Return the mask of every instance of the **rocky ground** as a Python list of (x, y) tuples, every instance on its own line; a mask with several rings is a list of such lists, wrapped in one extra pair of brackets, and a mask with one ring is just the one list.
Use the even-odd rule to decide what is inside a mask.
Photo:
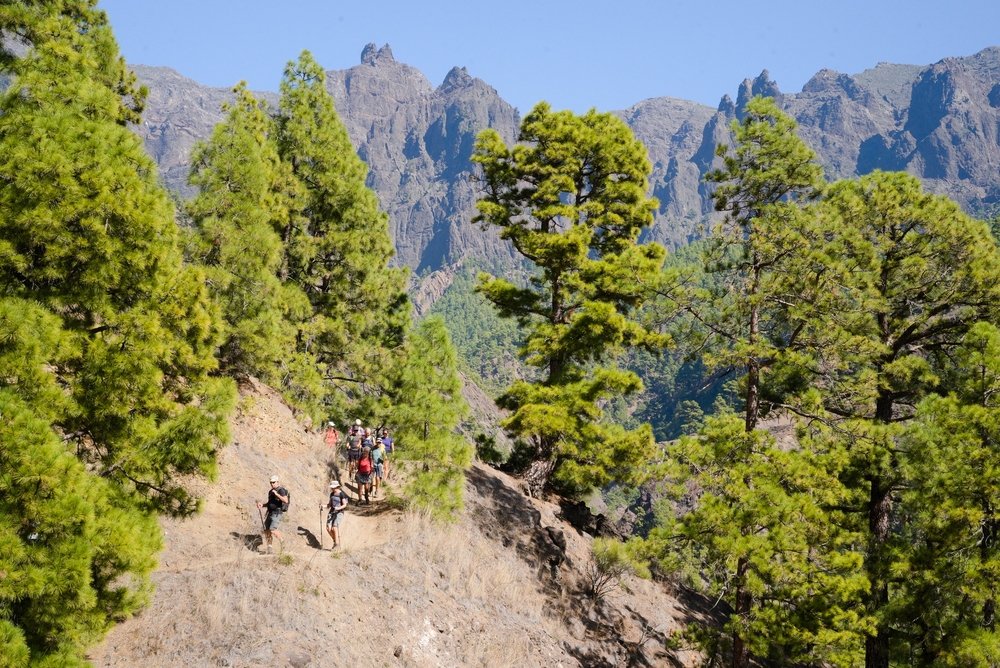
[[(221, 453), (218, 482), (203, 487), (204, 511), (185, 521), (163, 520), (167, 543), (154, 578), (157, 589), (149, 608), (118, 626), (89, 656), (97, 667), (248, 666), (539, 666), (627, 666), (692, 665), (699, 658), (692, 652), (666, 649), (668, 635), (699, 615), (677, 601), (664, 584), (631, 578), (599, 604), (591, 603), (584, 592), (591, 537), (564, 522), (558, 504), (525, 497), (516, 480), (478, 463), (468, 472), (465, 514), (448, 528), (403, 509), (398, 494), (406, 471), (398, 470), (386, 493), (369, 506), (351, 505), (343, 524), (342, 549), (330, 551), (330, 538), (321, 533), (320, 503), (331, 477), (340, 477), (336, 461), (319, 436), (304, 429), (273, 390), (257, 385), (242, 390), (241, 409), (233, 424), (234, 442)], [(273, 472), (291, 492), (293, 502), (280, 527), (285, 537), (283, 554), (259, 555), (261, 525), (255, 502), (264, 498)]]

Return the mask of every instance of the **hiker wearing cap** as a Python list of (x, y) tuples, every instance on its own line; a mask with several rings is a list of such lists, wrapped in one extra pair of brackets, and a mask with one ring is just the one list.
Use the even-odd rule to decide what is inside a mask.
[(263, 521), (263, 529), (267, 553), (271, 554), (272, 537), (276, 537), (283, 546), (283, 540), (281, 534), (277, 530), (283, 513), (289, 502), (289, 493), (285, 488), (278, 486), (278, 477), (274, 474), (270, 479), (270, 488), (266, 503), (257, 502), (258, 509), (266, 507), (267, 511), (266, 517)]
[(370, 497), (371, 485), (374, 472), (370, 449), (366, 447), (362, 449), (361, 457), (358, 461), (358, 470), (355, 476), (357, 487), (358, 500), (360, 504), (362, 493), (364, 494), (366, 504), (370, 504)]
[(371, 450), (371, 457), (373, 465), (373, 482), (374, 486), (373, 495), (377, 499), (383, 476), (384, 455), (383, 440), (380, 438), (376, 438), (375, 448)]
[(361, 444), (364, 433), (361, 427), (361, 420), (357, 419), (354, 426), (349, 431), (347, 437), (347, 451), (348, 469), (349, 475), (354, 475), (357, 469), (357, 463), (361, 453)]
[(385, 479), (389, 479), (390, 465), (390, 461), (394, 452), (395, 448), (394, 440), (391, 437), (387, 428), (383, 428), (381, 434), (384, 453), (384, 460), (383, 464), (384, 470), (384, 475)]
[(327, 423), (327, 427), (324, 436), (327, 447), (336, 448), (339, 440), (339, 434), (335, 427), (335, 425), (332, 421)]
[(333, 480), (330, 484), (329, 491), (330, 489), (329, 501), (325, 504), (320, 504), (320, 509), (326, 508), (330, 509), (327, 517), (326, 524), (327, 531), (333, 540), (333, 549), (337, 548), (340, 544), (339, 527), (346, 508), (348, 504), (348, 496), (342, 489), (339, 481)]

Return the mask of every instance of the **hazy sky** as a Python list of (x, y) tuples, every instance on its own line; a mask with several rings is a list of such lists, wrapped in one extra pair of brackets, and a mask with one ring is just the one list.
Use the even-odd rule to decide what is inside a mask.
[(342, 69), (358, 64), (365, 43), (390, 44), (396, 59), (417, 67), (437, 86), (451, 66), (462, 66), (497, 89), (502, 97), (524, 111), (543, 98), (558, 108), (610, 110), (624, 108), (646, 98), (668, 95), (716, 105), (724, 92), (734, 97), (740, 81), (767, 69), (784, 92), (797, 92), (816, 71), (826, 67), (853, 75), (882, 61), (927, 65), (948, 56), (969, 55), (1000, 42), (1000, 2), (996, 0), (842, 0), (838, 2), (786, 2), (774, 0), (605, 0), (478, 2), (474, 0), (353, 0), (100, 0), (111, 21), (128, 62), (168, 66), (206, 85), (229, 86), (244, 78), (256, 90), (276, 90), (284, 64), (307, 47), (326, 69)]

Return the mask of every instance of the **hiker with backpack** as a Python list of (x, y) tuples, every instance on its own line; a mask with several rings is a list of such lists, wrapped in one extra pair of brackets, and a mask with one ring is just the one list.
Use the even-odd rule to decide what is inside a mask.
[(333, 480), (330, 484), (330, 493), (328, 503), (319, 505), (321, 510), (328, 507), (330, 509), (327, 517), (326, 524), (327, 531), (333, 540), (333, 545), (332, 550), (338, 547), (340, 543), (339, 527), (348, 503), (348, 496), (342, 489), (339, 481)]
[(360, 457), (363, 437), (364, 433), (361, 427), (361, 420), (357, 419), (354, 426), (349, 430), (347, 438), (347, 449), (348, 471), (349, 475), (354, 475), (357, 470), (357, 462)]
[(394, 453), (395, 447), (394, 441), (391, 437), (387, 428), (382, 428), (382, 439), (384, 454), (383, 458), (384, 478), (388, 481), (390, 474), (390, 461)]
[(333, 448), (335, 453), (339, 439), (339, 434), (335, 427), (335, 425), (332, 421), (327, 423), (327, 428), (324, 434), (324, 439), (327, 446)]
[(382, 438), (376, 439), (375, 447), (371, 452), (371, 457), (373, 465), (373, 484), (374, 482), (373, 497), (378, 498), (379, 491), (383, 477), (384, 469), (383, 470), (385, 453)]
[(362, 449), (361, 457), (358, 461), (358, 470), (355, 476), (357, 487), (358, 501), (361, 501), (362, 492), (364, 493), (365, 503), (370, 505), (370, 494), (374, 468), (370, 449), (366, 447)]
[(270, 554), (272, 550), (272, 537), (276, 537), (283, 547), (283, 539), (277, 528), (284, 512), (288, 509), (290, 501), (290, 495), (287, 489), (278, 486), (279, 477), (273, 474), (270, 478), (270, 488), (266, 502), (256, 504), (258, 509), (267, 508), (266, 518), (262, 519), (264, 537), (266, 544), (266, 553)]

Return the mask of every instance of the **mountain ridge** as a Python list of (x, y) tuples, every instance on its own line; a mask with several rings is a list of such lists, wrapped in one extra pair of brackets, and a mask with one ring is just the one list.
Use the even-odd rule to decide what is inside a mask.
[[(736, 102), (724, 93), (717, 108), (668, 96), (650, 97), (616, 113), (648, 148), (652, 165), (650, 193), (660, 200), (655, 222), (643, 237), (675, 248), (696, 239), (713, 213), (709, 187), (703, 181), (704, 173), (718, 164), (714, 146), (729, 141), (729, 126), (752, 95), (770, 95), (799, 122), (799, 133), (817, 153), (830, 178), (854, 177), (876, 169), (909, 171), (920, 178), (929, 190), (954, 197), (970, 214), (991, 215), (1000, 204), (1000, 47), (989, 47), (969, 56), (946, 58), (929, 65), (880, 63), (853, 76), (827, 69), (818, 72), (796, 93), (784, 93), (766, 71), (739, 84)], [(359, 154), (369, 166), (368, 185), (374, 189), (390, 219), (390, 228), (397, 250), (397, 261), (421, 275), (472, 257), (494, 267), (512, 266), (516, 258), (493, 231), (482, 232), (470, 223), (477, 195), (470, 158), (477, 133), (487, 127), (495, 128), (508, 143), (515, 139), (521, 114), (489, 84), (457, 66), (435, 87), (419, 69), (396, 60), (389, 45), (367, 44), (357, 66), (327, 72), (327, 86)], [(203, 86), (171, 69), (133, 66), (150, 91), (144, 123), (136, 129), (159, 164), (165, 183), (185, 196), (193, 193), (186, 180), (190, 148), (222, 118), (221, 103), (227, 99), (227, 89)], [(258, 95), (275, 105), (278, 95), (264, 91)]]

